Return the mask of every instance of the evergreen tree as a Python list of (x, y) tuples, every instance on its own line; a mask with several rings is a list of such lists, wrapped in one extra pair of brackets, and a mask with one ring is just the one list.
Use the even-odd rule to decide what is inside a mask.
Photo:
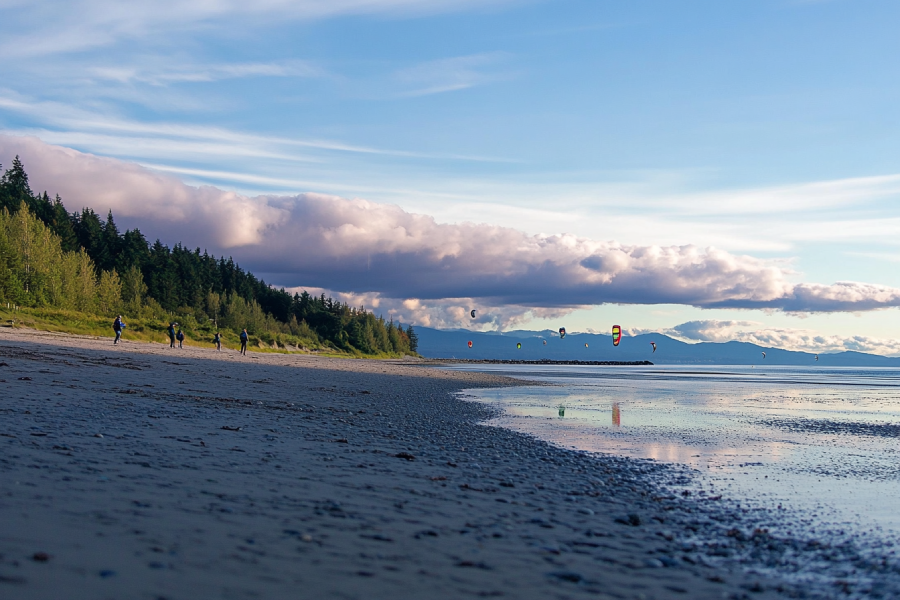
[(101, 238), (101, 249), (98, 256), (95, 259), (102, 270), (112, 270), (116, 267), (117, 259), (121, 251), (122, 241), (117, 227), (114, 221), (111, 209), (108, 213), (107, 221), (103, 226)]
[(79, 245), (83, 248), (91, 259), (96, 263), (106, 263), (106, 257), (104, 256), (103, 233), (103, 225), (99, 217), (92, 209), (84, 208), (80, 214), (74, 218), (74, 228)]
[(34, 200), (27, 175), (18, 155), (14, 159), (11, 168), (4, 173), (0, 180), (0, 207), (6, 208), (11, 212), (18, 211), (21, 205), (30, 206)]
[(53, 205), (53, 213), (51, 227), (55, 234), (59, 236), (63, 250), (69, 252), (75, 251), (80, 248), (71, 217), (67, 212), (59, 195), (56, 195)]
[(417, 352), (418, 342), (418, 338), (412, 326), (413, 325), (409, 325), (406, 331), (406, 334), (409, 340), (409, 348), (410, 352), (415, 353)]
[(119, 246), (120, 250), (117, 257), (116, 263), (116, 267), (119, 272), (123, 273), (132, 266), (142, 270), (150, 260), (150, 249), (147, 241), (139, 229), (135, 229), (126, 231), (122, 237)]

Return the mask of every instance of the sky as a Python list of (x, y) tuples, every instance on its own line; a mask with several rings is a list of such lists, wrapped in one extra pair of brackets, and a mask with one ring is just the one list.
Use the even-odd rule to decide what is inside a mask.
[(688, 341), (738, 339), (791, 349), (828, 352), (850, 349), (900, 356), (900, 153), (899, 3), (887, 1), (811, 0), (706, 1), (360, 0), (159, 1), (67, 0), (0, 0), (0, 163), (6, 168), (20, 154), (35, 190), (60, 194), (69, 209), (113, 210), (120, 227), (138, 226), (149, 237), (229, 255), (279, 288), (320, 290), (404, 322), (437, 327), (557, 329), (606, 332), (614, 322), (629, 332), (661, 331)]

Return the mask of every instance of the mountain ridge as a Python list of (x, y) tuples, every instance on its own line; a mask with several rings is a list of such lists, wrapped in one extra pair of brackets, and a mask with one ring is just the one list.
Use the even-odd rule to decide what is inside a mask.
[[(517, 330), (505, 332), (475, 332), (463, 329), (443, 330), (425, 327), (417, 327), (419, 353), (426, 358), (439, 358), (520, 360), (649, 361), (658, 364), (782, 365), (789, 366), (808, 365), (862, 367), (900, 367), (900, 357), (891, 357), (854, 351), (846, 351), (835, 353), (818, 353), (819, 361), (815, 360), (816, 353), (772, 348), (741, 341), (687, 343), (662, 334), (645, 334), (623, 337), (618, 347), (613, 347), (611, 334), (570, 333), (562, 340), (554, 330), (535, 331)], [(657, 352), (652, 351), (651, 341), (657, 344)], [(473, 347), (468, 349), (467, 342), (473, 341)], [(516, 347), (517, 342), (523, 345), (520, 349)]]

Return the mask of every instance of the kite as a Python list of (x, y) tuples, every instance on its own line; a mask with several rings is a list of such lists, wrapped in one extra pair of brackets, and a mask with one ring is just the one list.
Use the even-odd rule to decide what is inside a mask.
[(766, 353), (765, 352), (761, 352), (763, 359), (767, 358), (766, 357)]
[(545, 340), (543, 340), (543, 345), (547, 345), (547, 341)]
[(620, 342), (621, 338), (621, 327), (618, 325), (614, 325), (612, 328), (612, 338), (614, 346), (618, 346)]
[(473, 343), (472, 341), (468, 341), (468, 344), (467, 344), (469, 348), (472, 348), (473, 347)]
[(566, 335), (566, 331), (564, 327), (561, 327), (559, 330), (559, 335), (561, 339), (565, 337)]
[(476, 318), (476, 310), (474, 309), (470, 311), (471, 318)]
[(650, 344), (652, 347), (652, 351), (654, 354), (657, 348), (655, 342), (650, 342)]
[(588, 348), (589, 347), (588, 343), (585, 343), (585, 348)]
[(521, 349), (522, 345), (521, 343), (517, 343), (516, 347), (518, 348), (516, 349)]
[(818, 361), (819, 359), (818, 354), (815, 354), (815, 360)]

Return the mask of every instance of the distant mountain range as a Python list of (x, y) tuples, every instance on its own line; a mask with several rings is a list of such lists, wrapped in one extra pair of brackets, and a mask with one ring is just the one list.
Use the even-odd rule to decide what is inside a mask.
[[(534, 360), (637, 361), (649, 360), (656, 364), (788, 365), (848, 366), (871, 367), (900, 367), (900, 359), (858, 352), (820, 353), (818, 362), (814, 354), (764, 347), (749, 343), (733, 341), (724, 343), (687, 343), (659, 334), (647, 334), (622, 338), (619, 347), (613, 347), (611, 335), (580, 333), (570, 333), (563, 339), (550, 330), (542, 331), (474, 332), (466, 330), (441, 330), (417, 326), (418, 352), (428, 358), (512, 359)], [(657, 351), (653, 353), (650, 341), (656, 343)], [(466, 346), (470, 340), (474, 343), (471, 349)], [(521, 349), (517, 349), (516, 343), (521, 343)]]

